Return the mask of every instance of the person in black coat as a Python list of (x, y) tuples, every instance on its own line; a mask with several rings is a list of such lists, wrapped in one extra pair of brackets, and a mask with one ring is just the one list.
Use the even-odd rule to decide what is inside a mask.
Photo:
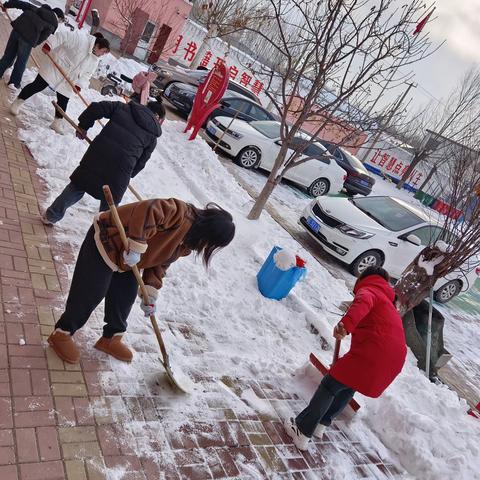
[(0, 60), (0, 78), (4, 75), (5, 71), (15, 62), (14, 68), (8, 83), (20, 88), (23, 75), (32, 49), (42, 43), (52, 34), (57, 30), (59, 18), (63, 21), (64, 17), (63, 11), (59, 8), (52, 9), (49, 5), (44, 4), (38, 8), (29, 3), (18, 0), (10, 0), (1, 5), (1, 9), (4, 11), (9, 8), (20, 9), (24, 11), (20, 16), (11, 22), (12, 30), (3, 56)]
[(128, 103), (103, 101), (92, 103), (79, 117), (79, 126), (81, 133), (77, 133), (77, 137), (84, 139), (96, 120), (106, 118), (111, 119), (92, 142), (81, 161), (70, 177), (71, 181), (46, 211), (42, 218), (43, 224), (50, 225), (62, 219), (67, 209), (78, 201), (87, 193), (100, 201), (100, 211), (109, 210), (103, 194), (102, 186), (109, 184), (115, 204), (120, 203), (132, 177), (136, 176), (145, 166), (156, 146), (157, 138), (161, 136), (161, 128), (165, 115), (165, 110), (161, 102), (153, 101), (144, 106), (133, 102)]

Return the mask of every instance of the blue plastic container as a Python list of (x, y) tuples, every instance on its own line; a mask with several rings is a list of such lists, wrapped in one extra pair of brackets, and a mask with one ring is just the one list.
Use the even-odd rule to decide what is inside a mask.
[(259, 290), (265, 297), (278, 300), (285, 298), (298, 281), (306, 274), (306, 267), (293, 267), (286, 271), (279, 269), (275, 264), (274, 258), (275, 253), (281, 250), (281, 247), (275, 246), (270, 253), (257, 275), (257, 281)]

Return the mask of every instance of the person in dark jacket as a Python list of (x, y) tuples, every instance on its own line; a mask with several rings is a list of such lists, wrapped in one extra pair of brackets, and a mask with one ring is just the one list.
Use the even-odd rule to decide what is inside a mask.
[(56, 31), (59, 19), (63, 20), (64, 16), (63, 11), (59, 8), (52, 8), (45, 4), (39, 7), (36, 7), (30, 3), (17, 0), (8, 0), (1, 7), (4, 12), (9, 8), (20, 9), (24, 11), (20, 16), (11, 22), (12, 27), (12, 31), (8, 40), (3, 57), (0, 60), (0, 78), (4, 75), (5, 71), (15, 63), (8, 85), (14, 85), (18, 90), (21, 86), (21, 81), (32, 49), (44, 42), (51, 35)]
[(87, 193), (100, 201), (100, 212), (108, 209), (102, 190), (103, 185), (109, 185), (115, 204), (120, 203), (131, 179), (137, 175), (145, 166), (156, 146), (157, 138), (161, 136), (161, 125), (165, 116), (165, 109), (161, 102), (150, 102), (145, 106), (132, 102), (128, 103), (103, 101), (92, 103), (79, 117), (79, 126), (81, 133), (77, 133), (77, 137), (84, 139), (96, 120), (106, 118), (111, 119), (92, 142), (81, 161), (70, 177), (71, 181), (46, 211), (42, 218), (43, 224), (50, 225), (61, 220), (68, 208), (79, 201)]
[(353, 302), (344, 316), (334, 329), (334, 336), (338, 341), (350, 333), (352, 337), (350, 350), (335, 363), (323, 379), (307, 407), (295, 418), (290, 418), (285, 421), (285, 430), (299, 450), (307, 450), (310, 438), (314, 435), (321, 438), (326, 427), (330, 425), (333, 419), (342, 412), (357, 391), (366, 396), (373, 398), (378, 398), (400, 373), (404, 364), (407, 351), (402, 320), (394, 304), (396, 294), (389, 282), (389, 274), (382, 267), (368, 267), (359, 277), (354, 288), (355, 296)]

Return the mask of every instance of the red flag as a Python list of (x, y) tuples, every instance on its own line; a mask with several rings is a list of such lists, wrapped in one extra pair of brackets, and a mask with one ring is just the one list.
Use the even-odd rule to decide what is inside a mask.
[(417, 25), (413, 33), (413, 35), (419, 34), (423, 29), (427, 23), (433, 13), (436, 8), (435, 6)]

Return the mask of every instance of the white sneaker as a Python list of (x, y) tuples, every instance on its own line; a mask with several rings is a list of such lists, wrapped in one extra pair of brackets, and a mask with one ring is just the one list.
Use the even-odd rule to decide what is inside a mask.
[(64, 135), (65, 133), (63, 128), (64, 124), (64, 120), (61, 118), (59, 118), (55, 117), (55, 118), (50, 126), (50, 128), (54, 130), (57, 133), (61, 135)]
[(18, 115), (19, 111), (21, 107), (25, 101), (19, 98), (16, 98), (12, 103), (10, 107), (10, 113), (15, 116)]
[(313, 435), (319, 439), (322, 439), (326, 428), (326, 426), (319, 423), (315, 429)]
[(48, 226), (52, 226), (55, 224), (49, 220), (48, 219), (45, 213), (42, 215), (41, 216), (41, 220), (44, 225)]
[(17, 92), (21, 89), (17, 87), (12, 83), (7, 83), (7, 87), (14, 92)]
[(310, 438), (306, 436), (301, 433), (297, 426), (294, 418), (290, 417), (284, 421), (284, 427), (286, 432), (292, 439), (294, 444), (299, 450), (304, 451), (308, 450), (308, 445)]

